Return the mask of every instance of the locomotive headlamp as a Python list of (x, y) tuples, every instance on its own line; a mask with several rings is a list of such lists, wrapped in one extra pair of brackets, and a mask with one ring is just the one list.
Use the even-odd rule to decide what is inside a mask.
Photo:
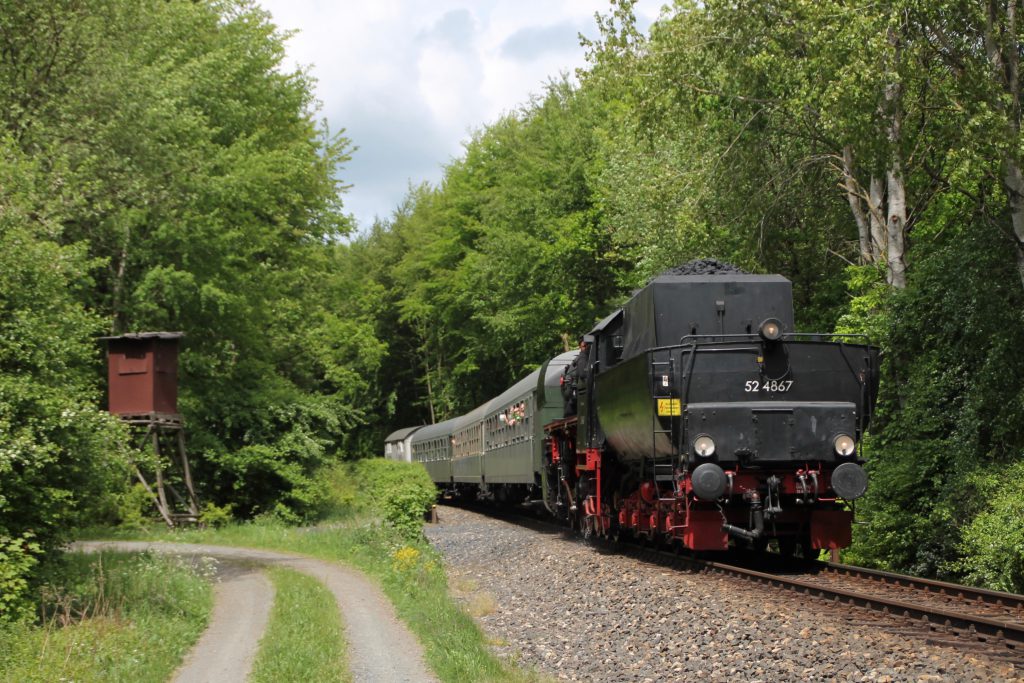
[(840, 434), (834, 438), (834, 449), (837, 454), (843, 457), (848, 457), (854, 454), (856, 446), (854, 439), (850, 436), (845, 434)]
[(707, 435), (700, 435), (694, 440), (693, 445), (694, 452), (699, 456), (704, 457), (709, 457), (713, 455), (715, 451), (715, 444), (712, 438)]
[(780, 320), (773, 318), (768, 318), (762, 322), (759, 328), (759, 334), (765, 341), (777, 341), (782, 335), (782, 326)]

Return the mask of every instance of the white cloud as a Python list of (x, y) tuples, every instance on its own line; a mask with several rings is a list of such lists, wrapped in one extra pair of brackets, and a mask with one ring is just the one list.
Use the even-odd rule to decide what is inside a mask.
[[(279, 28), (299, 31), (288, 43), (289, 66), (308, 66), (318, 82), (317, 95), (332, 131), (343, 128), (358, 149), (340, 176), (354, 187), (343, 197), (347, 208), (365, 228), (376, 216), (387, 217), (401, 201), (410, 183), (440, 180), (443, 165), (459, 154), (469, 131), (482, 127), (541, 92), (546, 81), (585, 64), (577, 33), (596, 34), (593, 14), (610, 10), (604, 0), (498, 0), (471, 2), (464, 0), (376, 0), (369, 2), (314, 0), (261, 0)], [(658, 14), (659, 2), (642, 0), (636, 10), (640, 26), (647, 26)]]

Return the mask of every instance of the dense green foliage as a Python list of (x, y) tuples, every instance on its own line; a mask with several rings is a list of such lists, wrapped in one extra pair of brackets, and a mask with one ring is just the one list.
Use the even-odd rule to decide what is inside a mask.
[(95, 555), (68, 553), (61, 566), (41, 592), (43, 623), (37, 626), (26, 623), (0, 624), (0, 680), (47, 683), (54, 681), (123, 682), (166, 681), (205, 628), (212, 605), (212, 566), (167, 557), (106, 552)]
[(1024, 399), (1020, 383), (1024, 378), (1024, 361), (1018, 352), (1024, 333), (1022, 286), (1005, 251), (990, 248), (998, 240), (991, 226), (981, 223), (965, 229), (954, 223), (933, 240), (915, 266), (908, 288), (890, 297), (882, 317), (887, 328), (888, 371), (870, 456), (874, 485), (863, 511), (871, 526), (857, 530), (856, 557), (924, 574), (960, 575), (963, 568), (983, 583), (1019, 590), (1024, 588), (1020, 571), (1003, 573), (1003, 569), (1024, 560), (1021, 525), (1006, 516), (1021, 491), (1012, 473), (1019, 467), (1024, 450)]
[(110, 416), (98, 410), (99, 395), (93, 365), (96, 349), (90, 337), (101, 331), (102, 319), (82, 306), (81, 299), (88, 292), (90, 264), (83, 245), (62, 246), (52, 235), (58, 228), (39, 216), (48, 200), (31, 185), (34, 165), (23, 158), (6, 140), (0, 139), (3, 156), (0, 162), (0, 620), (24, 612), (25, 578), (43, 553), (67, 539), (68, 531), (77, 523), (102, 512), (126, 471), (124, 432)]
[(360, 460), (352, 466), (342, 469), (342, 476), (353, 482), (358, 482), (358, 491), (352, 500), (355, 506), (380, 516), (384, 523), (396, 530), (402, 538), (411, 539), (420, 538), (424, 517), (436, 500), (437, 490), (425, 469), (414, 464), (378, 459)]

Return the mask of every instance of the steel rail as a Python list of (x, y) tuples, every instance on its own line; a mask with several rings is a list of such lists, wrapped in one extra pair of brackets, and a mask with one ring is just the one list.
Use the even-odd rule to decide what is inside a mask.
[[(696, 558), (684, 558), (712, 571), (723, 573), (843, 604), (854, 605), (894, 616), (916, 620), (922, 626), (931, 630), (957, 634), (972, 640), (1002, 645), (1018, 654), (1024, 653), (1024, 623), (923, 605), (870, 593), (838, 587), (824, 586), (817, 582)], [(1024, 602), (1024, 597), (947, 584), (945, 585), (962, 589), (965, 595), (974, 591), (1011, 597)], [(929, 581), (891, 574), (888, 578), (926, 583)], [(848, 570), (859, 569), (841, 565)]]
[(884, 571), (831, 562), (818, 562), (824, 571), (873, 580), (885, 585), (903, 586), (924, 591), (928, 593), (963, 600), (970, 600), (994, 606), (1024, 611), (1024, 595), (986, 589), (930, 579), (921, 578)]

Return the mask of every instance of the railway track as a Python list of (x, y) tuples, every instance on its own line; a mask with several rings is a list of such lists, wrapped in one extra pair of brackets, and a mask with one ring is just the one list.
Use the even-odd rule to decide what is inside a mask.
[(859, 614), (852, 619), (855, 625), (887, 628), (909, 636), (920, 635), (929, 643), (979, 653), (1024, 667), (1024, 596), (988, 590), (846, 565), (816, 561), (794, 563), (771, 557), (766, 568), (751, 567), (752, 558), (736, 564), (679, 554), (668, 550), (643, 547), (626, 543), (623, 550), (629, 555), (668, 566), (730, 576), (822, 600), (828, 604), (856, 608)]
[(975, 650), (1019, 664), (1024, 664), (1024, 596), (987, 590), (833, 563), (809, 562), (802, 568), (763, 571), (749, 567), (686, 557), (683, 562), (710, 572), (726, 574), (803, 595), (811, 596), (836, 604), (860, 608), (897, 626), (921, 632), (931, 642), (961, 649)]
[[(824, 601), (829, 604), (854, 608), (853, 623), (858, 626), (887, 628), (910, 637), (918, 636), (933, 644), (979, 653), (1024, 667), (1024, 596), (822, 561), (786, 561), (776, 556), (737, 556), (738, 562), (726, 562), (693, 556), (669, 550), (624, 540), (616, 543), (616, 549), (630, 556), (664, 566), (731, 576)], [(510, 518), (507, 511), (500, 516), (533, 526), (567, 528), (549, 521), (516, 515)], [(487, 514), (495, 514), (493, 508), (481, 511)]]

